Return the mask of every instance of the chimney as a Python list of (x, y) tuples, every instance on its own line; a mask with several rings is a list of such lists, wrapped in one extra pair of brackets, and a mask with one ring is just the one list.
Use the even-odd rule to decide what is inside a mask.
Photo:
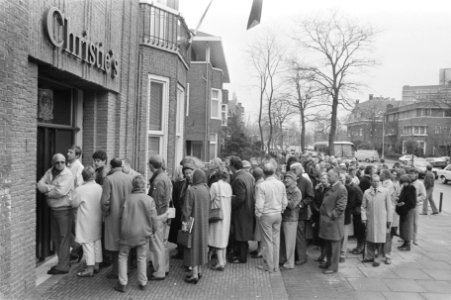
[(373, 100), (373, 94), (369, 94), (369, 100)]

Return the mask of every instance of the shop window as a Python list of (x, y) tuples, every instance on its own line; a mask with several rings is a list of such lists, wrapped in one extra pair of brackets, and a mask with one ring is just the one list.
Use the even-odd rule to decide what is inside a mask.
[(221, 98), (222, 100), (221, 94), (221, 90), (217, 89), (211, 89), (211, 118), (214, 119), (221, 119)]

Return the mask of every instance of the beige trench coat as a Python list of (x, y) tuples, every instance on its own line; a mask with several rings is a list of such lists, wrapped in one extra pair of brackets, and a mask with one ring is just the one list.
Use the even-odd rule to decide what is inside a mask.
[(365, 191), (362, 202), (361, 209), (361, 213), (362, 221), (367, 221), (366, 230), (366, 240), (373, 243), (385, 243), (386, 239), (386, 234), (389, 229), (387, 229), (387, 222), (392, 222), (393, 218), (393, 206), (389, 191), (381, 186), (379, 186), (375, 192), (373, 187), (371, 187)]

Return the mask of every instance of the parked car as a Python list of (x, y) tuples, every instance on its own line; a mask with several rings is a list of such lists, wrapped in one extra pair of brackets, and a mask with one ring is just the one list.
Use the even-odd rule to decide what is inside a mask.
[(438, 169), (437, 171), (437, 175), (441, 182), (444, 184), (449, 183), (447, 182), (451, 181), (451, 164), (450, 164), (443, 169)]
[(448, 161), (447, 161), (446, 157), (430, 157), (425, 159), (433, 166), (431, 167), (440, 168), (444, 168), (448, 165)]
[(424, 158), (418, 157), (414, 157), (414, 160), (413, 165), (412, 167), (411, 160), (406, 161), (408, 162), (403, 162), (400, 166), (407, 170), (406, 171), (407, 173), (409, 169), (413, 167), (414, 168), (418, 171), (419, 177), (420, 178), (424, 178), (426, 171), (426, 167), (431, 164)]
[[(412, 155), (410, 154), (406, 154), (408, 155), (404, 155), (400, 157), (399, 158), (398, 160), (403, 163), (406, 164), (411, 162), (412, 160)], [(414, 160), (418, 159), (416, 158), (418, 157), (414, 156)]]
[(365, 162), (370, 162), (372, 163), (376, 161), (379, 161), (379, 155), (377, 151), (375, 150), (368, 150), (360, 149), (356, 151), (355, 154), (356, 159), (360, 162), (364, 161)]

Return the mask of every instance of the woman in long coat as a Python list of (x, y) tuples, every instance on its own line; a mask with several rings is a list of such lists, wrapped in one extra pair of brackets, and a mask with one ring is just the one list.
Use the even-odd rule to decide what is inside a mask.
[(228, 178), (228, 174), (226, 170), (219, 170), (215, 173), (219, 180), (211, 185), (210, 193), (211, 201), (218, 203), (223, 213), (223, 220), (209, 223), (208, 240), (208, 245), (214, 248), (218, 259), (218, 265), (210, 267), (215, 270), (223, 271), (226, 263), (226, 248), (227, 248), (230, 230), (231, 218), (231, 204), (232, 190), (230, 184), (227, 182)]
[(94, 271), (99, 271), (99, 265), (103, 260), (101, 246), (102, 212), (100, 202), (102, 194), (102, 187), (94, 181), (94, 176), (95, 172), (93, 168), (89, 166), (82, 171), (82, 174), (84, 184), (78, 187), (75, 191), (72, 202), (72, 207), (78, 207), (75, 231), (75, 241), (82, 245), (87, 267), (84, 271), (77, 272), (77, 276), (82, 277), (91, 277), (94, 275)]
[(193, 173), (193, 185), (188, 189), (183, 208), (182, 206), (183, 221), (188, 222), (191, 216), (194, 220), (193, 227), (191, 232), (192, 244), (191, 248), (184, 248), (184, 264), (187, 266), (191, 266), (193, 271), (191, 275), (184, 279), (186, 282), (196, 284), (201, 276), (201, 266), (208, 262), (208, 222), (210, 202), (210, 193), (206, 181), (206, 175), (202, 170), (198, 169)]
[(396, 210), (400, 217), (399, 225), (400, 231), (400, 236), (404, 241), (403, 245), (399, 246), (398, 249), (404, 251), (410, 251), (410, 244), (413, 238), (414, 226), (414, 221), (416, 205), (416, 190), (414, 186), (410, 184), (411, 182), (409, 175), (402, 175), (400, 179), (401, 186), (401, 191), (397, 205)]

